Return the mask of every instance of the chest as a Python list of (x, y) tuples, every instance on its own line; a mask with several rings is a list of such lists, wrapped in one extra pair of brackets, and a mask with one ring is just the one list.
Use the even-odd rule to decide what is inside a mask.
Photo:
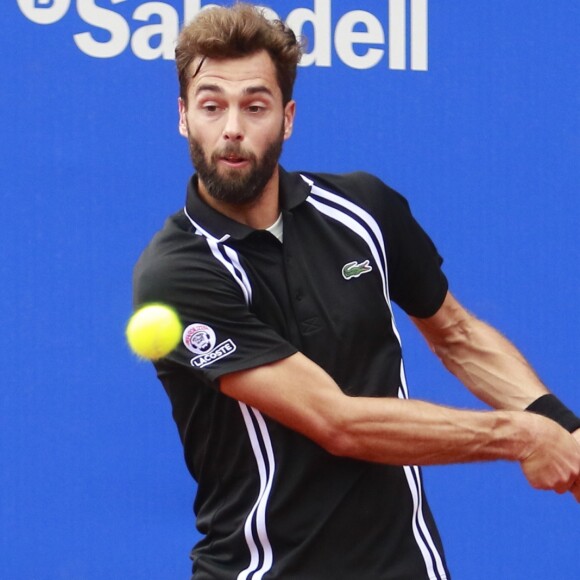
[(329, 350), (340, 356), (362, 349), (368, 352), (384, 347), (385, 341), (390, 338), (391, 316), (388, 300), (388, 284), (386, 252), (379, 242), (371, 240), (341, 223), (313, 213), (298, 217), (290, 215), (285, 217), (283, 244), (267, 232), (256, 232), (239, 251), (253, 289), (252, 309), (258, 317), (315, 360), (322, 363), (328, 355)]

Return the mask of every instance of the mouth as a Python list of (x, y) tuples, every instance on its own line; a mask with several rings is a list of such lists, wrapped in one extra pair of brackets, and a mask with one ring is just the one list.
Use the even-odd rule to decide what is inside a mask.
[(226, 157), (221, 157), (220, 160), (221, 163), (229, 168), (235, 169), (239, 169), (244, 167), (248, 164), (248, 160), (244, 158), (235, 156), (230, 156)]
[(219, 161), (225, 165), (231, 168), (239, 168), (244, 166), (249, 163), (249, 159), (240, 152), (232, 151), (222, 153), (219, 157)]

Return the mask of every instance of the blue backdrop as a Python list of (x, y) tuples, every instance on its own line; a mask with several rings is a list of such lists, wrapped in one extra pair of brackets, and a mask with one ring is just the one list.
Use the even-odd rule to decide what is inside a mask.
[[(199, 0), (148, 2), (141, 0), (9, 0), (4, 3), (0, 54), (3, 72), (0, 91), (2, 200), (0, 214), (3, 389), (0, 395), (0, 576), (17, 579), (176, 579), (189, 577), (188, 552), (196, 537), (191, 507), (195, 490), (185, 468), (169, 404), (149, 365), (137, 362), (124, 344), (124, 325), (131, 311), (131, 270), (137, 256), (166, 215), (180, 208), (191, 169), (185, 141), (177, 134), (177, 86), (171, 54), (178, 24), (201, 8)], [(580, 138), (580, 4), (567, 0), (538, 3), (523, 0), (455, 2), (440, 0), (273, 0), (267, 5), (311, 37), (306, 65), (300, 69), (296, 93), (298, 114), (295, 133), (282, 158), (286, 168), (332, 171), (363, 169), (375, 173), (410, 199), (414, 212), (439, 246), (453, 291), (471, 310), (498, 327), (519, 346), (543, 378), (569, 405), (580, 411), (578, 340), (580, 261), (580, 202), (578, 198)], [(573, 498), (531, 490), (516, 464), (495, 464), (426, 468), (427, 486), (455, 579), (572, 580), (580, 577), (580, 511)], [(441, 367), (399, 312), (412, 394), (416, 397), (462, 407), (481, 408)]]

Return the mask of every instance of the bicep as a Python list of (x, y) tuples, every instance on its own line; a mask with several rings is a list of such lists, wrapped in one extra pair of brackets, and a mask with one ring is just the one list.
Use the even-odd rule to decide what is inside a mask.
[(346, 397), (332, 378), (320, 367), (299, 352), (288, 357), (272, 363), (223, 375), (220, 379), (220, 390), (224, 394), (251, 406), (287, 427), (308, 437), (328, 450), (339, 431), (340, 418)]

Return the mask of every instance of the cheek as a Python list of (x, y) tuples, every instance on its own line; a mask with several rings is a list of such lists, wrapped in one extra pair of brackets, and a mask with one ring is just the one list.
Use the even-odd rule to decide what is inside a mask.
[(285, 129), (284, 124), (277, 123), (273, 124), (266, 129), (256, 132), (255, 137), (253, 141), (262, 153), (270, 147), (273, 143), (284, 139), (285, 133)]
[(206, 148), (215, 146), (219, 141), (221, 134), (219, 127), (217, 125), (206, 123), (196, 123), (195, 119), (190, 117), (188, 120), (189, 133), (191, 137), (195, 139)]

